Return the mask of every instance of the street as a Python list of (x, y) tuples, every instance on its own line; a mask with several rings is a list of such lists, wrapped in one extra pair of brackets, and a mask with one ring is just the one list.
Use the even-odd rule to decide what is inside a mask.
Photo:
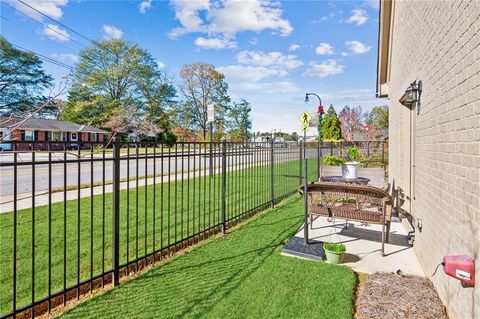
[[(64, 162), (64, 153), (56, 152), (51, 155), (52, 162), (49, 167), (48, 161), (49, 157), (47, 153), (35, 153), (35, 165), (32, 159), (31, 153), (20, 153), (17, 157), (17, 176), (15, 184), (13, 160), (13, 154), (2, 154), (0, 161), (0, 204), (12, 203), (16, 185), (17, 199), (31, 198), (34, 190), (36, 196), (48, 194), (51, 186), (52, 193), (61, 192), (65, 189), (70, 191), (80, 188), (88, 188), (105, 184), (111, 184), (113, 176), (113, 158), (111, 154), (105, 155), (105, 159), (100, 155), (82, 157), (79, 163), (76, 154), (66, 154), (67, 163)], [(149, 178), (156, 176), (156, 183), (166, 182), (183, 172), (183, 178), (188, 178), (208, 172), (210, 167), (210, 154), (208, 149), (185, 152), (157, 154), (155, 158), (152, 154), (148, 154), (147, 158), (141, 154), (137, 157), (133, 154), (130, 159), (125, 155), (121, 155), (120, 166), (120, 181), (125, 182), (130, 180), (128, 187), (134, 187), (136, 178), (140, 179)], [(253, 166), (267, 165), (270, 161), (270, 149), (264, 148), (255, 148), (253, 149), (229, 149), (227, 155), (227, 165), (229, 170), (246, 168)], [(278, 148), (275, 152), (275, 163), (279, 163), (299, 159), (299, 148), (290, 149)], [(212, 153), (211, 164), (215, 173), (221, 166), (221, 154), (216, 148)], [(307, 158), (317, 158), (317, 149), (306, 149)], [(51, 172), (51, 185), (49, 188), (49, 176)]]

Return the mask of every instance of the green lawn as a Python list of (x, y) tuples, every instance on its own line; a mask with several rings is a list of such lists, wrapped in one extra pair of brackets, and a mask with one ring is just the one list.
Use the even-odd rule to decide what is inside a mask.
[[(34, 215), (30, 209), (22, 210), (17, 212), (17, 289), (17, 308), (32, 302), (32, 285), (35, 292), (34, 300), (37, 300), (48, 295), (48, 280), (51, 275), (51, 293), (64, 288), (64, 278), (66, 287), (102, 273), (102, 269), (109, 270), (112, 266), (111, 260), (112, 198), (111, 193), (82, 199), (52, 204), (50, 215), (48, 206), (36, 207)], [(121, 190), (120, 205), (120, 263), (123, 264), (136, 258), (198, 232), (208, 227), (220, 223), (221, 174), (212, 178), (200, 177), (197, 171), (195, 176), (190, 175), (190, 180), (176, 180), (164, 176), (164, 182), (151, 186), (143, 187), (141, 179), (138, 189)], [(238, 169), (227, 174), (226, 219), (234, 218), (243, 212), (263, 204), (268, 204), (270, 199), (270, 166)], [(13, 311), (13, 213), (0, 214), (0, 315)], [(295, 190), (298, 186), (299, 163), (297, 159), (274, 165), (274, 194), (278, 197)], [(309, 163), (309, 180), (316, 178), (316, 161), (312, 160)], [(51, 269), (49, 265), (49, 219), (51, 223)], [(32, 236), (34, 240), (34, 265), (32, 261)], [(35, 230), (31, 229), (33, 215)]]
[(169, 318), (352, 318), (352, 308), (354, 293), (355, 277), (350, 268), (323, 263), (282, 256), (280, 252), (282, 246), (295, 232), (302, 223), (303, 211), (302, 200), (298, 195), (279, 206), (266, 212), (224, 237), (211, 240), (196, 248), (190, 253), (177, 257), (166, 263), (155, 267), (136, 278), (79, 305), (63, 315), (62, 318), (134, 318), (138, 317)]

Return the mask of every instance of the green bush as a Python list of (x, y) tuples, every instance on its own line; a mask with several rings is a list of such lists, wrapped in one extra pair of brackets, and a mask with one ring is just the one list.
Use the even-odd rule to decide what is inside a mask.
[(323, 246), (325, 250), (336, 253), (341, 254), (346, 252), (346, 248), (344, 244), (338, 243), (331, 243), (325, 242)]
[(341, 157), (334, 155), (325, 155), (323, 158), (323, 163), (328, 166), (337, 166), (341, 165), (345, 163), (345, 159)]
[(349, 147), (347, 151), (347, 156), (348, 160), (352, 161), (356, 161), (360, 159), (361, 158), (361, 154), (357, 147)]
[(162, 142), (163, 142), (170, 147), (172, 147), (177, 141), (177, 136), (170, 132), (166, 132), (162, 134)]

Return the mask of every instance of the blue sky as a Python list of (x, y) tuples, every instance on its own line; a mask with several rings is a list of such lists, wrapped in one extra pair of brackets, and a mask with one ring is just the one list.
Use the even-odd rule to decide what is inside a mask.
[[(378, 4), (376, 0), (358, 1), (303, 1), (235, 0), (157, 1), (21, 0), (90, 39), (120, 38), (136, 43), (149, 50), (172, 79), (178, 82), (178, 74), (183, 64), (198, 61), (212, 63), (217, 69), (225, 74), (230, 87), (229, 94), (235, 101), (244, 98), (252, 103), (253, 131), (268, 131), (274, 129), (290, 132), (300, 130), (299, 114), (306, 110), (314, 113), (318, 104), (315, 100), (304, 104), (304, 92), (314, 92), (322, 96), (324, 106), (333, 104), (338, 111), (345, 105), (356, 106), (360, 105), (366, 110), (385, 103), (375, 98), (376, 62), (378, 19)], [(80, 50), (89, 44), (84, 38), (40, 15), (16, 0), (7, 0), (1, 6), (1, 33), (12, 43), (73, 66)], [(45, 62), (43, 67), (57, 79), (68, 73), (67, 69)]]

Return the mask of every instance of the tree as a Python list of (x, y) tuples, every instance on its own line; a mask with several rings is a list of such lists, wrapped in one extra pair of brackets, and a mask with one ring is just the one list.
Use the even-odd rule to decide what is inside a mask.
[(339, 114), (339, 119), (341, 123), (341, 128), (344, 140), (351, 141), (353, 137), (353, 133), (361, 131), (362, 127), (361, 119), (362, 117), (362, 110), (361, 106), (355, 107), (350, 108), (349, 106), (345, 106)]
[(293, 132), (291, 135), (294, 141), (298, 141), (299, 140), (299, 136), (297, 132)]
[(145, 115), (146, 121), (156, 124), (162, 131), (168, 131), (172, 129), (171, 124), (171, 112), (168, 110), (175, 104), (176, 90), (170, 80), (158, 70), (153, 76), (140, 79), (139, 88), (144, 99), (144, 104), (143, 111)]
[[(42, 61), (33, 53), (16, 49), (2, 36), (0, 36), (0, 115), (18, 115), (27, 114), (34, 111), (39, 104), (48, 100), (42, 93), (53, 85), (53, 78), (42, 69)], [(55, 107), (48, 103), (38, 114), (49, 114)]]
[(333, 105), (330, 105), (321, 126), (322, 138), (326, 140), (338, 140), (342, 138), (341, 124)]
[(250, 103), (243, 98), (239, 103), (235, 102), (229, 106), (227, 114), (227, 123), (231, 137), (231, 141), (247, 141), (250, 137), (250, 132), (252, 124), (250, 116), (251, 108)]
[(140, 113), (134, 108), (125, 109), (117, 108), (109, 118), (104, 125), (107, 128), (115, 135), (119, 134), (134, 133), (139, 137), (146, 137), (152, 135), (158, 136), (163, 131), (153, 122), (148, 120)]
[(54, 118), (59, 119), (62, 112), (65, 107), (66, 107), (67, 103), (66, 101), (59, 99), (54, 99), (51, 103), (53, 107), (52, 111), (51, 109), (51, 114)]
[(215, 70), (213, 65), (199, 62), (184, 65), (180, 73), (181, 80), (180, 87), (180, 91), (184, 100), (180, 110), (181, 117), (188, 121), (189, 124), (192, 128), (200, 130), (204, 139), (206, 139), (206, 134), (208, 130), (207, 113), (207, 108), (209, 104), (215, 105), (215, 117), (220, 121), (224, 116), (230, 99), (227, 93), (228, 87), (223, 74)]
[(175, 96), (175, 89), (158, 67), (157, 62), (149, 52), (136, 45), (122, 40), (113, 39), (106, 41), (98, 41), (88, 48), (81, 51), (79, 61), (74, 74), (72, 87), (69, 93), (69, 102), (62, 115), (62, 119), (73, 120), (79, 123), (104, 127), (110, 117), (117, 117), (130, 109), (134, 109), (136, 114), (141, 116), (145, 121), (152, 125), (158, 125), (160, 130), (168, 123), (166, 110)]
[(375, 106), (370, 112), (366, 113), (365, 118), (366, 125), (367, 124), (372, 126), (376, 129), (388, 129), (389, 125), (389, 111), (388, 106), (384, 105), (385, 106)]

